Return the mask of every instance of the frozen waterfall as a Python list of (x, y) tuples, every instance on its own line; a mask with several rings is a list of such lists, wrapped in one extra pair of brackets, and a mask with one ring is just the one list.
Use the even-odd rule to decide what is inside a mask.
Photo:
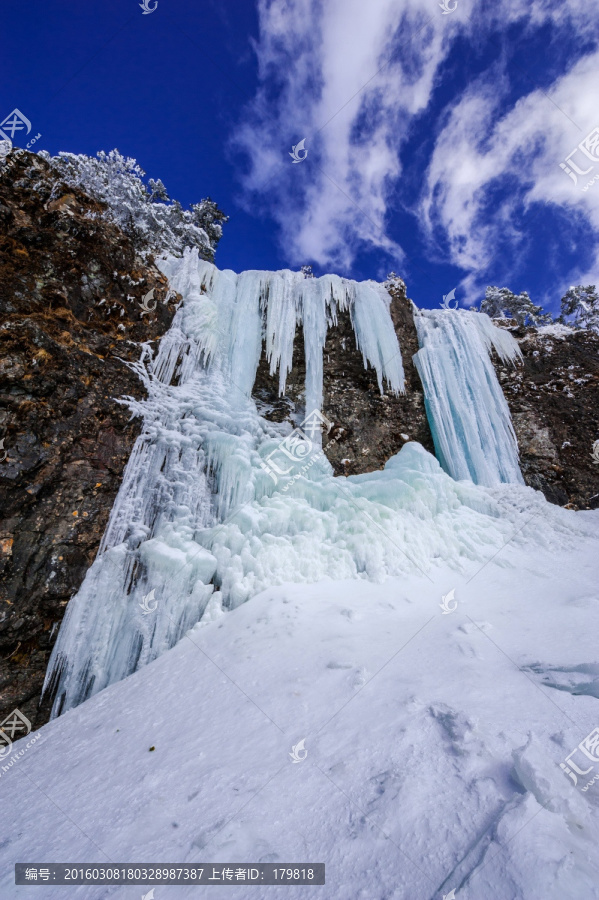
[[(279, 392), (284, 393), (297, 325), (303, 323), (306, 367), (305, 411), (321, 410), (323, 393), (323, 350), (328, 327), (337, 320), (339, 310), (349, 310), (362, 358), (376, 369), (380, 390), (404, 391), (404, 378), (401, 355), (389, 312), (390, 297), (381, 285), (371, 281), (358, 283), (332, 275), (308, 279), (298, 272), (221, 271), (189, 250), (182, 259), (168, 258), (161, 265), (183, 300), (155, 358), (147, 344), (135, 369), (146, 384), (147, 398), (142, 401), (126, 400), (133, 412), (143, 418), (143, 427), (133, 449), (98, 554), (78, 593), (70, 601), (51, 657), (44, 687), (55, 695), (52, 715), (57, 715), (146, 664), (173, 645), (198, 621), (217, 592), (225, 605), (233, 605), (247, 596), (218, 592), (223, 575), (215, 576), (218, 561), (203, 539), (225, 525), (233, 510), (273, 494), (276, 481), (264, 461), (291, 431), (291, 425), (270, 423), (259, 415), (251, 394), (264, 340), (271, 374), (279, 370)], [(325, 459), (302, 479), (318, 478), (329, 466)]]
[(492, 486), (502, 483), (523, 483), (518, 461), (518, 448), (508, 406), (490, 358), (490, 352), (493, 347), (502, 360), (514, 362), (521, 356), (518, 344), (509, 332), (494, 325), (486, 314), (471, 311), (445, 310), (421, 311), (415, 316), (420, 348), (414, 360), (424, 388), (427, 413), (438, 459), (445, 470), (456, 479), (468, 479), (479, 485)]

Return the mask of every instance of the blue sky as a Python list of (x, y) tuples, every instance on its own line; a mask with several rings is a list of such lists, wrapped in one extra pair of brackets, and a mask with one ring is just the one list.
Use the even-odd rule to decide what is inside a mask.
[[(392, 268), (407, 280), (409, 294), (419, 306), (435, 307), (452, 287), (463, 304), (480, 301), (487, 283), (528, 291), (534, 300), (555, 311), (562, 293), (573, 283), (599, 283), (599, 182), (583, 189), (599, 170), (599, 149), (592, 136), (599, 123), (599, 24), (589, 3), (447, 0), (446, 15), (437, 0), (259, 0), (158, 0), (156, 11), (144, 16), (138, 0), (103, 0), (102, 4), (33, 0), (26, 5), (5, 0), (0, 120), (18, 107), (42, 136), (36, 149), (90, 153), (115, 148), (136, 158), (150, 176), (163, 179), (171, 196), (188, 205), (210, 194), (230, 217), (217, 253), (217, 265), (235, 269), (296, 267), (310, 262), (318, 274), (329, 271), (356, 278), (383, 278)], [(288, 153), (304, 137), (307, 157), (295, 165)], [(578, 183), (559, 166), (582, 143), (568, 163)]]

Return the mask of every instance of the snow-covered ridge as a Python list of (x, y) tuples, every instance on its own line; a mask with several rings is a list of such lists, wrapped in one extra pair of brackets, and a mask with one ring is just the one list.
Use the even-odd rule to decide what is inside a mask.
[(89, 196), (100, 202), (104, 208), (101, 216), (113, 222), (129, 236), (143, 255), (168, 253), (180, 257), (186, 247), (196, 247), (205, 258), (211, 259), (222, 234), (222, 223), (228, 219), (213, 201), (207, 198), (185, 210), (176, 200), (170, 200), (163, 182), (151, 178), (145, 183), (145, 173), (133, 158), (123, 156), (115, 149), (108, 153), (101, 151), (94, 156), (61, 152), (53, 158), (47, 151), (40, 151), (38, 155), (50, 165), (56, 177), (52, 195), (57, 197), (62, 195), (65, 185), (82, 189)]

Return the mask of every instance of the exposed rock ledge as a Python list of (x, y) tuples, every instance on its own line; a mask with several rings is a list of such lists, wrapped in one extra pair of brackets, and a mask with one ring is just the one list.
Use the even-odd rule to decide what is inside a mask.
[(527, 484), (543, 492), (550, 502), (576, 509), (599, 508), (599, 465), (592, 456), (593, 444), (599, 437), (599, 335), (591, 331), (576, 331), (556, 325), (539, 329), (510, 326), (509, 320), (503, 323), (496, 320), (496, 324), (504, 324), (518, 340), (523, 356), (523, 364), (515, 367), (505, 366), (496, 361), (496, 370), (510, 409), (519, 446), (521, 471)]

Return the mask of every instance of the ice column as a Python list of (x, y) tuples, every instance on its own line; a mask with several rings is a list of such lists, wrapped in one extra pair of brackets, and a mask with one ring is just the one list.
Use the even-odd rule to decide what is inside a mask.
[(515, 362), (521, 356), (517, 342), (505, 329), (496, 328), (486, 314), (462, 310), (422, 311), (414, 315), (421, 349), (413, 358), (424, 388), (427, 413), (438, 459), (445, 470), (457, 480), (468, 479), (479, 485), (492, 486), (502, 483), (523, 483), (518, 461), (518, 448), (508, 406), (488, 353), (493, 347), (503, 360)]

